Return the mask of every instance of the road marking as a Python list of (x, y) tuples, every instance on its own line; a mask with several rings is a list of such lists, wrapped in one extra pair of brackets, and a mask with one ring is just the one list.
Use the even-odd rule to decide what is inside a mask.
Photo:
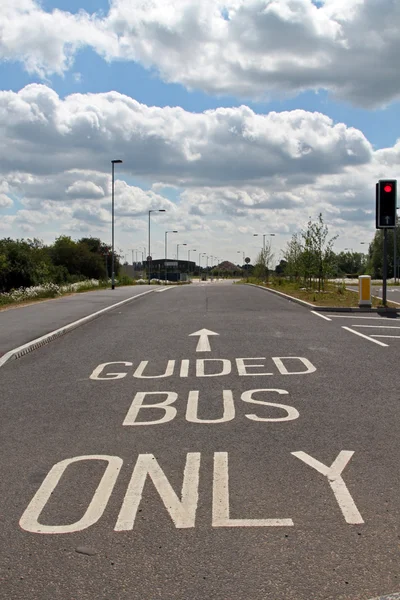
[[(143, 375), (148, 367), (149, 361), (141, 361), (134, 371), (132, 377), (142, 379), (158, 379), (170, 377), (175, 374), (176, 367), (178, 377), (185, 378), (189, 377), (189, 372), (194, 377), (216, 377), (229, 375), (236, 366), (238, 376), (273, 376), (275, 373), (264, 371), (267, 367), (263, 364), (253, 362), (255, 361), (267, 361), (267, 357), (227, 359), (218, 358), (196, 359), (191, 361), (188, 359), (181, 359), (179, 368), (179, 360), (167, 360), (165, 370), (162, 374), (150, 375)], [(287, 357), (271, 357), (271, 358), (280, 375), (304, 375), (314, 373), (317, 369), (307, 358), (301, 357), (289, 356)], [(107, 367), (114, 365), (123, 365), (128, 367), (132, 367), (134, 363), (127, 361), (116, 361), (101, 364), (96, 367), (90, 375), (88, 379), (99, 381), (104, 381), (121, 379), (128, 376), (128, 372), (106, 372)], [(298, 361), (307, 368), (300, 371), (289, 371), (289, 364), (293, 369), (293, 361)], [(222, 366), (220, 372), (209, 372), (213, 366), (218, 364)], [(263, 369), (262, 373), (255, 370)], [(284, 362), (289, 361), (285, 366)], [(250, 360), (252, 364), (248, 364)]]
[(328, 467), (303, 451), (290, 453), (302, 461), (310, 466), (326, 477), (338, 503), (346, 522), (350, 524), (363, 524), (364, 520), (359, 512), (355, 503), (341, 475), (354, 453), (354, 451), (341, 451), (330, 467)]
[(375, 343), (379, 345), (384, 347), (388, 347), (388, 345), (384, 343), (374, 339), (373, 338), (363, 334), (348, 327), (342, 326), (342, 328), (357, 335)]
[(196, 348), (196, 352), (206, 352), (211, 351), (211, 348), (208, 337), (211, 336), (219, 336), (219, 334), (215, 332), (206, 329), (202, 329), (191, 334), (189, 334), (189, 337), (194, 336), (199, 336), (199, 340)]
[(0, 367), (10, 360), (22, 357), (33, 350), (38, 348), (69, 332), (70, 331), (88, 322), (109, 311), (136, 299), (153, 292), (155, 290), (149, 290), (147, 291), (114, 304), (89, 315), (40, 337), (33, 340), (21, 346), (9, 351), (0, 358)]
[(364, 328), (383, 329), (400, 329), (400, 327), (393, 326), (389, 326), (367, 325), (362, 325), (352, 324), (353, 327)]
[(292, 519), (230, 519), (229, 492), (228, 452), (215, 452), (214, 457), (213, 497), (212, 508), (212, 523), (213, 527), (254, 527), (295, 526)]
[(150, 477), (170, 516), (176, 528), (194, 528), (198, 501), (199, 474), (201, 453), (187, 453), (186, 461), (183, 478), (181, 501), (177, 496), (163, 471), (152, 453), (139, 455), (115, 526), (115, 531), (128, 531), (133, 529), (136, 516), (142, 497), (147, 476)]
[(243, 392), (241, 398), (244, 402), (258, 405), (271, 406), (284, 410), (288, 415), (284, 417), (262, 418), (254, 414), (247, 414), (245, 415), (249, 420), (261, 422), (282, 422), (296, 420), (300, 416), (298, 411), (294, 408), (286, 405), (268, 402), (263, 400), (257, 400), (253, 398), (253, 393), (264, 392), (274, 392), (283, 395), (287, 395), (289, 392), (285, 390), (277, 389), (256, 389)]
[(320, 317), (321, 318), (327, 320), (327, 321), (331, 321), (332, 319), (318, 312), (314, 311), (309, 311), (313, 314)]
[[(64, 460), (54, 465), (44, 480), (22, 516), (19, 523), (22, 529), (31, 533), (52, 534), (60, 534), (75, 532), (83, 530), (96, 523), (102, 516), (113, 490), (121, 468), (123, 463), (122, 459), (116, 456), (98, 455), (90, 455), (88, 456), (80, 456)], [(44, 508), (68, 466), (74, 463), (88, 460), (105, 461), (108, 463), (106, 469), (98, 486), (83, 517), (74, 523), (63, 525), (42, 525), (38, 520)]]
[(396, 339), (400, 339), (400, 336), (395, 336), (397, 335), (392, 336), (388, 335), (383, 335), (371, 334), (371, 337), (376, 338), (385, 338)]
[(332, 318), (338, 318), (357, 319), (365, 319), (382, 320), (386, 319), (386, 317), (374, 316), (367, 316), (349, 315), (328, 315)]
[(201, 423), (212, 424), (229, 422), (235, 418), (235, 409), (232, 390), (223, 390), (223, 414), (222, 418), (210, 420), (206, 419), (199, 419), (198, 416), (199, 391), (190, 391), (189, 394), (186, 413), (186, 421), (194, 423)]

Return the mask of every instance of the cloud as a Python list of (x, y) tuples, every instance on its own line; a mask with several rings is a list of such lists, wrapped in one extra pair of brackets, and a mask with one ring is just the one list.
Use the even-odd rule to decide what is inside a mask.
[(197, 89), (212, 94), (223, 94), (254, 100), (325, 88), (340, 98), (368, 108), (382, 106), (400, 97), (400, 80), (397, 74), (400, 49), (400, 4), (392, 1), (385, 11), (381, 0), (324, 0), (317, 4), (311, 0), (173, 0), (112, 0), (108, 15), (89, 14), (84, 11), (74, 14), (59, 10), (45, 11), (34, 0), (22, 0), (18, 2), (3, 2), (0, 29), (0, 57), (4, 60), (21, 61), (27, 71), (44, 77), (63, 73), (73, 67), (74, 58), (79, 49), (88, 46), (108, 61), (119, 60), (134, 61), (149, 69), (157, 70), (163, 81), (183, 84), (188, 89)]
[[(0, 172), (25, 172), (38, 175), (48, 175), (72, 170), (99, 171), (109, 174), (111, 157), (122, 158), (124, 165), (117, 165), (118, 169), (136, 176), (180, 186), (212, 184), (219, 185), (264, 182), (279, 176), (312, 181), (321, 173), (338, 173), (348, 166), (369, 163), (372, 155), (372, 147), (361, 131), (333, 121), (326, 115), (299, 110), (277, 113), (257, 114), (248, 107), (220, 108), (199, 113), (190, 113), (180, 108), (149, 107), (117, 92), (97, 94), (73, 94), (61, 100), (54, 91), (43, 85), (30, 84), (18, 92), (0, 92), (0, 131), (3, 141), (0, 151)], [(103, 188), (103, 182), (95, 184)]]

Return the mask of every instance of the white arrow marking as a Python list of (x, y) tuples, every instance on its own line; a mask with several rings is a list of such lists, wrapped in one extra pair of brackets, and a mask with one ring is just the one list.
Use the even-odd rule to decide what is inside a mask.
[(209, 341), (208, 336), (215, 336), (219, 335), (218, 333), (205, 329), (203, 329), (188, 335), (191, 336), (199, 336), (199, 339), (196, 350), (198, 352), (202, 352), (211, 351), (211, 347)]

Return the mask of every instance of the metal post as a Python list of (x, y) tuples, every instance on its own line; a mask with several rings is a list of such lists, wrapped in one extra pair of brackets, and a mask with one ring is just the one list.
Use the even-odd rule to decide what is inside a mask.
[(151, 272), (150, 271), (150, 258), (151, 254), (150, 247), (151, 249), (150, 242), (150, 218), (151, 210), (149, 210), (148, 213), (148, 254), (147, 258), (148, 264), (148, 284), (150, 285)]
[(114, 255), (114, 162), (112, 162), (112, 263), (111, 268), (112, 274), (111, 279), (112, 277), (112, 281), (111, 283), (112, 289), (115, 289), (115, 274), (114, 270), (115, 266)]
[(394, 239), (394, 282), (396, 285), (397, 277), (397, 215), (396, 218), (396, 222), (395, 227), (393, 231)]
[(383, 254), (384, 252), (383, 261), (383, 304), (386, 308), (387, 304), (387, 230), (385, 227), (384, 232), (384, 243)]

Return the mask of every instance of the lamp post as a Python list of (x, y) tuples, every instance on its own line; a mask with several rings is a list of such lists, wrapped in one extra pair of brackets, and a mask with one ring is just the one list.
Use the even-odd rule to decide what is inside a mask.
[(165, 232), (165, 260), (167, 260), (167, 235), (170, 233), (178, 233), (178, 231), (176, 230), (170, 230)]
[(148, 282), (150, 286), (151, 270), (151, 259), (150, 261), (151, 253), (151, 235), (150, 224), (151, 222), (150, 217), (152, 212), (166, 212), (165, 209), (153, 209), (148, 211), (148, 258)]
[(167, 278), (167, 268), (166, 264), (167, 258), (167, 235), (170, 233), (178, 233), (178, 231), (176, 230), (170, 230), (165, 232), (165, 263), (164, 267), (165, 269), (164, 274), (165, 282), (166, 284)]
[(188, 252), (188, 271), (189, 273), (190, 264), (189, 266), (190, 260), (190, 253), (193, 252), (197, 252), (197, 250), (195, 249), (189, 249)]
[[(267, 236), (275, 237), (275, 234), (273, 233), (269, 233), (265, 234), (262, 234), (263, 238), (263, 250), (265, 253), (265, 240)], [(253, 234), (253, 237), (256, 237), (260, 235), (261, 234)]]
[(242, 254), (243, 261), (243, 265), (245, 261), (245, 252), (243, 251), (237, 251), (237, 252)]
[(119, 164), (123, 162), (123, 161), (119, 159), (114, 159), (116, 160), (111, 160), (112, 168), (112, 255), (111, 274), (112, 272), (111, 280), (112, 278), (111, 285), (112, 289), (115, 289), (115, 268), (114, 245), (114, 168), (115, 164)]
[[(184, 243), (179, 243), (181, 244), (177, 244), (177, 261), (179, 261), (179, 247), (181, 246), (185, 246), (188, 244)], [(179, 269), (179, 264), (178, 267)]]

